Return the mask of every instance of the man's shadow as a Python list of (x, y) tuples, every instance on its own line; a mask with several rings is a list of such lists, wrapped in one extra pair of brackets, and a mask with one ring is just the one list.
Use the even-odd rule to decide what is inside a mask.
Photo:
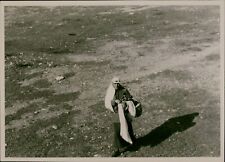
[(172, 135), (177, 132), (181, 132), (186, 130), (191, 127), (195, 125), (196, 123), (193, 121), (195, 117), (199, 115), (200, 114), (196, 112), (196, 113), (189, 114), (177, 117), (172, 118), (168, 120), (164, 123), (150, 132), (148, 134), (141, 137), (136, 140), (136, 145), (134, 145), (131, 149), (130, 147), (130, 151), (136, 151), (141, 147), (145, 146), (149, 146), (153, 147), (159, 144), (168, 138)]

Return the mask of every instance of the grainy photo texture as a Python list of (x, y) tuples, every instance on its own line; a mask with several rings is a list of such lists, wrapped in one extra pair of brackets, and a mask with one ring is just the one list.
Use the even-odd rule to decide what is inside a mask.
[[(151, 6), (90, 6), (32, 7), (6, 6), (4, 10), (5, 18), (5, 157), (109, 157), (114, 156), (123, 157), (220, 157), (220, 55), (219, 49), (220, 27), (219, 6)], [(141, 114), (137, 117), (138, 111), (137, 104), (141, 105)]]

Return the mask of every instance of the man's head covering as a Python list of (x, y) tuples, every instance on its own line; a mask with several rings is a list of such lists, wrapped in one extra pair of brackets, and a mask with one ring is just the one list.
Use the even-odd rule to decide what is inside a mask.
[(120, 83), (120, 81), (119, 77), (113, 77), (112, 82), (113, 83)]

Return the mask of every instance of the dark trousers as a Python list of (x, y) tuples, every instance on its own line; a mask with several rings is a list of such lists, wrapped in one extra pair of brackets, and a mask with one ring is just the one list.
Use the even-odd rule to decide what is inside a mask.
[[(130, 145), (130, 143), (126, 142), (120, 135), (120, 123), (116, 122), (118, 123), (113, 123), (114, 129), (114, 147), (117, 149), (125, 147)], [(131, 121), (127, 121), (128, 127), (128, 131), (133, 142), (135, 142), (136, 138), (135, 138), (132, 125)]]

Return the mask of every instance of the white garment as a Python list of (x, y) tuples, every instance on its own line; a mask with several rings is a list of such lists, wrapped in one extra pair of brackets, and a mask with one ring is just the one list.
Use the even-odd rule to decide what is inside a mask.
[(126, 101), (126, 103), (128, 106), (128, 110), (131, 115), (131, 116), (135, 117), (136, 115), (136, 109), (134, 103), (131, 101)]
[(115, 90), (113, 86), (112, 85), (111, 83), (107, 89), (105, 99), (105, 107), (111, 111), (114, 112), (113, 108), (111, 104), (111, 100), (112, 101), (115, 94)]
[[(129, 133), (128, 131), (128, 127), (126, 119), (124, 113), (124, 107), (123, 109), (122, 104), (118, 104), (118, 109), (120, 124), (120, 134), (122, 138), (126, 141), (131, 144), (133, 143)], [(129, 113), (133, 116), (137, 115), (136, 114), (136, 110), (134, 105), (132, 101), (126, 101), (128, 108)]]
[[(130, 136), (128, 131), (128, 127), (126, 119), (124, 114), (124, 110), (122, 106), (122, 104), (118, 104), (118, 111), (120, 123), (120, 134), (123, 139), (131, 144), (133, 143)], [(115, 94), (115, 90), (111, 83), (106, 91), (105, 102), (105, 107), (111, 111), (114, 112), (111, 102), (112, 101)], [(136, 114), (136, 111), (134, 103), (131, 101), (126, 101), (128, 108), (128, 112), (133, 116), (137, 115)]]

